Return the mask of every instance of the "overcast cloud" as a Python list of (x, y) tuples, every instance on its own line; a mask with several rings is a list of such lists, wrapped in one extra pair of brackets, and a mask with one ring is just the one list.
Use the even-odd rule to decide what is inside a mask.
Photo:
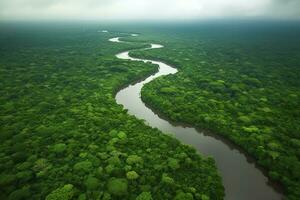
[(258, 17), (285, 18), (300, 19), (300, 0), (0, 0), (0, 19), (18, 20), (23, 19), (33, 19), (37, 20), (46, 19), (85, 19), (108, 20), (142, 20), (165, 19), (169, 20), (200, 19), (226, 17)]

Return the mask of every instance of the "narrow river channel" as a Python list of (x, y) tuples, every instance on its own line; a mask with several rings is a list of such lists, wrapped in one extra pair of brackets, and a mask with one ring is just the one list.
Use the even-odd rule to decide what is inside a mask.
[[(213, 157), (215, 160), (219, 171), (222, 177), (224, 188), (225, 186), (225, 200), (279, 200), (283, 198), (282, 194), (276, 190), (275, 190), (273, 185), (259, 168), (255, 164), (253, 160), (247, 156), (234, 145), (230, 144), (223, 139), (215, 135), (206, 134), (194, 128), (172, 123), (160, 117), (143, 103), (140, 95), (143, 85), (160, 76), (176, 73), (178, 70), (162, 62), (144, 59), (133, 58), (128, 55), (129, 51), (125, 51), (116, 55), (118, 59), (126, 59), (136, 61), (150, 62), (159, 65), (159, 71), (144, 80), (120, 90), (115, 96), (117, 103), (123, 105), (126, 110), (127, 108), (129, 113), (140, 119), (144, 119), (149, 126), (157, 128), (163, 132), (171, 134), (183, 143), (193, 146), (200, 154)], [(163, 46), (158, 44), (151, 44), (151, 48), (141, 49), (146, 50), (158, 48), (163, 48)], [(109, 41), (118, 43), (121, 42), (118, 37), (109, 39)], [(137, 36), (136, 34), (132, 34), (132, 36)]]

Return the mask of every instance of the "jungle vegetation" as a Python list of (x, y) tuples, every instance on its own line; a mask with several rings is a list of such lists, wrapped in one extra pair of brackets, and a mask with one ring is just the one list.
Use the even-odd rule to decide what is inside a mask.
[(185, 26), (176, 28), (168, 27), (162, 29), (161, 34), (141, 35), (141, 39), (157, 41), (163, 44), (166, 48), (153, 51), (135, 51), (131, 53), (132, 56), (160, 60), (173, 65), (179, 69), (178, 74), (161, 77), (145, 85), (142, 90), (142, 100), (152, 108), (159, 111), (173, 121), (187, 123), (203, 129), (207, 129), (221, 135), (240, 146), (256, 159), (258, 164), (266, 169), (270, 178), (281, 183), (284, 187), (288, 199), (293, 200), (300, 199), (300, 84), (300, 31), (299, 24), (282, 23), (260, 24), (250, 23), (246, 24), (224, 25)]
[[(116, 45), (107, 41), (111, 37), (117, 36), (121, 33), (104, 34), (98, 31), (100, 25), (90, 24), (0, 24), (0, 167), (0, 200), (44, 199), (49, 200), (93, 199), (98, 200), (123, 199), (141, 200), (162, 199), (219, 200), (224, 198), (223, 187), (213, 159), (201, 156), (192, 148), (163, 133), (144, 124), (144, 122), (128, 115), (126, 110), (115, 102), (114, 95), (119, 88), (155, 72), (158, 66), (138, 62), (131, 62), (118, 59), (113, 55), (127, 49), (140, 48), (146, 45), (141, 43), (121, 44)], [(181, 95), (177, 88), (187, 86), (184, 84), (194, 84), (192, 77), (183, 82), (185, 64), (182, 67), (182, 72), (169, 80), (166, 78), (158, 80), (144, 91), (145, 99), (151, 100), (157, 108), (168, 108), (172, 119), (174, 110), (161, 102), (170, 102), (170, 95)], [(261, 151), (263, 155), (271, 153), (267, 148), (272, 148), (273, 159), (281, 159), (283, 141), (276, 140), (270, 135), (268, 145), (262, 144)], [(155, 102), (152, 97), (157, 95), (152, 89), (165, 83), (168, 87), (159, 91), (161, 96)], [(192, 99), (199, 92), (205, 92), (190, 86), (190, 95)], [(265, 105), (262, 111), (273, 115), (273, 107)], [(290, 99), (298, 99), (297, 93), (286, 91)], [(169, 50), (170, 55), (175, 56), (179, 62), (178, 51)], [(176, 119), (193, 120), (182, 113)], [(296, 137), (289, 145), (300, 145)], [(296, 156), (296, 148), (292, 149), (286, 152)], [(210, 127), (215, 125), (214, 117), (210, 117)], [(216, 86), (228, 84), (217, 80)], [(257, 134), (263, 142), (266, 135)], [(294, 183), (288, 173), (286, 180)], [(246, 129), (257, 130), (252, 126), (245, 126)], [(281, 179), (275, 168), (272, 172)], [(296, 163), (295, 157), (286, 157)], [(176, 103), (184, 107), (176, 97)], [(289, 137), (285, 132), (281, 132), (282, 136)], [(266, 103), (272, 100), (266, 97)], [(206, 113), (207, 117), (211, 115), (210, 111)], [(198, 70), (193, 65), (190, 69)], [(172, 84), (177, 79), (178, 85)], [(244, 80), (253, 81), (250, 77)], [(263, 129), (270, 132), (274, 129)], [(206, 68), (198, 68), (199, 72)], [(196, 73), (201, 77), (204, 73)], [(185, 94), (181, 100), (185, 102)], [(214, 95), (209, 90), (207, 94)], [(202, 94), (202, 99), (208, 98)], [(207, 76), (210, 82), (211, 77)], [(228, 73), (224, 68), (224, 73)]]

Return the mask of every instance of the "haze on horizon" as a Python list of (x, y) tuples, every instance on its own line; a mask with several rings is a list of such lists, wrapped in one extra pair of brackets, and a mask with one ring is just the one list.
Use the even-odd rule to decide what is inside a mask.
[(300, 19), (300, 0), (211, 0), (0, 0), (0, 19), (3, 20), (104, 20), (179, 20), (221, 18), (260, 18), (283, 19)]

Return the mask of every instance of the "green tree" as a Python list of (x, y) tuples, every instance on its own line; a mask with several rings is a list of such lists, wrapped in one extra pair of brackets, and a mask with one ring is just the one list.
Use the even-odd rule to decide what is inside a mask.
[(132, 180), (136, 179), (140, 176), (134, 171), (130, 171), (126, 173), (126, 175), (127, 179)]
[(69, 184), (67, 184), (60, 188), (58, 188), (50, 193), (51, 194), (47, 195), (46, 200), (68, 200), (72, 199), (72, 198), (74, 194), (74, 189), (73, 185)]
[(91, 191), (93, 190), (97, 190), (99, 186), (99, 184), (100, 184), (98, 179), (94, 177), (90, 176), (85, 180), (85, 185), (87, 189), (87, 190), (91, 190)]
[(152, 196), (150, 192), (143, 192), (137, 196), (135, 200), (153, 200)]
[(120, 178), (111, 178), (108, 182), (107, 187), (108, 191), (111, 195), (118, 196), (123, 196), (127, 194), (128, 187), (128, 183), (126, 179)]

